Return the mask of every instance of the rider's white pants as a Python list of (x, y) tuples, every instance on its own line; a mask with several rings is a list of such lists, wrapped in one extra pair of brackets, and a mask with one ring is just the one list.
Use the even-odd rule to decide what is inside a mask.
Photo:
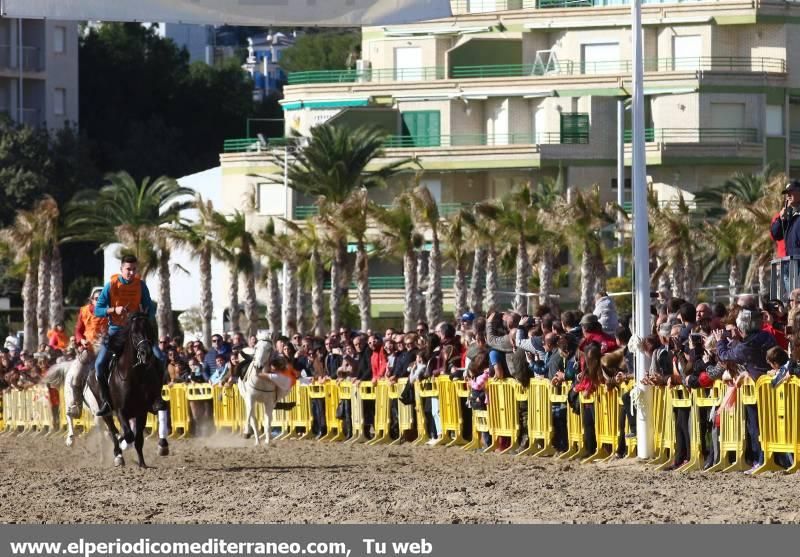
[(280, 400), (286, 396), (291, 389), (292, 386), (291, 379), (285, 375), (278, 373), (272, 373), (268, 372), (265, 375), (270, 381), (274, 383), (277, 389), (276, 394), (276, 400)]

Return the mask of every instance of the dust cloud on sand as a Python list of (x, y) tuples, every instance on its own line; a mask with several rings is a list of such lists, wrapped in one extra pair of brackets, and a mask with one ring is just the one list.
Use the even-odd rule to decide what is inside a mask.
[(171, 456), (156, 457), (154, 440), (146, 440), (146, 457), (151, 469), (139, 470), (132, 450), (125, 453), (127, 467), (114, 469), (107, 454), (104, 463), (96, 443), (81, 437), (71, 449), (64, 446), (62, 437), (1, 436), (0, 441), (0, 521), (9, 523), (505, 523), (612, 522), (683, 523), (798, 522), (799, 518), (800, 476), (769, 475), (753, 478), (740, 473), (711, 475), (662, 473), (632, 461), (585, 465), (545, 459), (466, 453), (461, 450), (425, 447), (371, 447), (292, 440), (276, 441), (267, 450), (235, 436), (171, 441)]

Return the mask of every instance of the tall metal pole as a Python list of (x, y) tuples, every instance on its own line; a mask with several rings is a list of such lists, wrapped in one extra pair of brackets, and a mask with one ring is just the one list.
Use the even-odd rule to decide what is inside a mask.
[[(288, 326), (289, 320), (287, 298), (288, 300), (288, 264), (284, 260), (282, 271), (282, 310), (281, 314), (282, 318), (281, 328), (284, 335), (288, 335)], [(284, 172), (283, 176), (284, 186), (284, 219), (289, 219), (289, 213), (288, 175), (289, 157), (289, 146), (287, 141), (284, 148)]]
[[(634, 333), (642, 339), (650, 334), (649, 262), (647, 196), (645, 157), (643, 74), (643, 38), (641, 22), (641, 0), (633, 0), (631, 4), (632, 12), (633, 76), (632, 123), (632, 182), (633, 204), (633, 237), (634, 251), (633, 264), (634, 286)], [(652, 387), (641, 388), (637, 417), (637, 453), (640, 458), (650, 458), (653, 452), (652, 423)], [(635, 368), (637, 383), (641, 382), (646, 373), (646, 359), (643, 351), (638, 351), (636, 355)]]
[(18, 32), (17, 34), (18, 44), (17, 52), (18, 58), (18, 122), (20, 125), (24, 124), (24, 98), (23, 75), (23, 64), (24, 60), (23, 55), (23, 37), (22, 18), (17, 18), (18, 28)]
[[(624, 114), (625, 112), (624, 99), (620, 98), (617, 101), (617, 204), (622, 207), (624, 203), (625, 176), (624, 161)], [(619, 252), (617, 256), (617, 277), (624, 277), (624, 259), (622, 251), (624, 240), (623, 230), (624, 220), (621, 208), (618, 217), (618, 246)]]

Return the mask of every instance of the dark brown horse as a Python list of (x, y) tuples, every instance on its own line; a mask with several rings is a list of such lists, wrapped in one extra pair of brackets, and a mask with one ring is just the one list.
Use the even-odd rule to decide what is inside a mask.
[[(134, 313), (129, 316), (128, 324), (110, 339), (108, 348), (115, 356), (110, 364), (109, 379), (110, 402), (123, 432), (120, 437), (112, 416), (103, 417), (114, 445), (115, 465), (124, 465), (120, 441), (134, 445), (137, 453), (139, 467), (146, 467), (142, 451), (147, 414), (161, 395), (162, 378), (163, 374), (161, 364), (153, 354), (154, 336), (148, 322), (148, 316), (143, 313)], [(99, 387), (95, 374), (91, 372), (88, 384), (95, 397), (99, 397)], [(163, 455), (168, 449), (160, 444), (160, 451)]]

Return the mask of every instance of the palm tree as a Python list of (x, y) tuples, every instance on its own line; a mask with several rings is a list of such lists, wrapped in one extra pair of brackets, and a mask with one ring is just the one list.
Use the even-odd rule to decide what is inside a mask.
[(715, 248), (711, 262), (705, 274), (705, 278), (709, 277), (722, 265), (728, 265), (729, 304), (732, 306), (735, 302), (738, 289), (740, 272), (739, 259), (742, 255), (747, 242), (747, 234), (748, 224), (744, 221), (736, 219), (730, 216), (725, 216), (713, 226), (707, 229), (707, 235), (709, 240)]
[[(60, 214), (57, 202), (51, 196), (46, 196), (34, 205), (34, 212), (38, 220), (37, 235), (39, 259), (38, 266), (37, 312), (38, 340), (39, 344), (48, 342), (47, 333), (54, 324), (50, 319), (51, 293), (53, 250), (58, 238), (58, 223)], [(61, 279), (61, 270), (57, 274)]]
[(467, 298), (466, 272), (468, 261), (468, 253), (465, 247), (466, 237), (464, 226), (465, 211), (461, 210), (443, 224), (442, 229), (445, 247), (444, 256), (454, 267), (454, 281), (453, 285), (455, 304), (455, 315), (459, 317), (468, 311)]
[(159, 299), (157, 315), (159, 335), (172, 334), (169, 255), (175, 228), (182, 210), (192, 207), (192, 201), (179, 199), (194, 196), (194, 190), (180, 186), (175, 179), (162, 176), (152, 181), (146, 177), (139, 185), (126, 171), (106, 175), (108, 183), (98, 192), (83, 192), (77, 195), (69, 207), (67, 220), (73, 231), (68, 239), (97, 241), (103, 248), (115, 242), (122, 244), (123, 251), (134, 254), (139, 261), (139, 272), (144, 278), (157, 267), (159, 275)]
[[(473, 276), (470, 292), (470, 310), (478, 314), (484, 308), (488, 314), (497, 309), (498, 273), (498, 258), (497, 245), (500, 228), (496, 222), (484, 218), (479, 219), (472, 215), (466, 222), (471, 230), (471, 242), (475, 249), (475, 259), (472, 272)], [(495, 202), (483, 202), (475, 205), (475, 213), (479, 215), (489, 212), (494, 212)], [(481, 259), (477, 256), (482, 249)], [(475, 284), (476, 279), (479, 284), (482, 280), (483, 285)], [(484, 298), (479, 297), (482, 290)]]
[(600, 234), (602, 228), (616, 223), (617, 211), (615, 204), (605, 205), (600, 201), (600, 188), (596, 185), (587, 191), (575, 191), (571, 197), (570, 201), (565, 205), (563, 213), (571, 224), (570, 228), (571, 232), (568, 237), (572, 244), (576, 253), (581, 253), (581, 293), (579, 307), (584, 313), (591, 311), (594, 305), (594, 294), (601, 289), (605, 289), (606, 271), (603, 255), (603, 243)]
[(354, 130), (327, 124), (312, 127), (310, 141), (306, 147), (297, 151), (293, 162), (283, 161), (283, 165), (288, 165), (288, 178), (294, 190), (316, 198), (320, 217), (336, 244), (331, 269), (331, 325), (333, 330), (338, 330), (341, 319), (341, 308), (347, 292), (349, 279), (346, 270), (347, 238), (339, 224), (345, 221), (341, 218), (341, 209), (353, 192), (358, 192), (362, 187), (368, 190), (382, 185), (408, 163), (410, 159), (397, 160), (372, 170), (367, 166), (383, 154), (385, 135), (379, 128), (363, 127)]
[(220, 240), (227, 250), (227, 260), (229, 271), (229, 311), (232, 331), (240, 331), (238, 293), (240, 275), (244, 275), (245, 281), (245, 298), (244, 305), (245, 317), (248, 322), (247, 337), (256, 333), (258, 320), (255, 281), (255, 266), (254, 249), (256, 241), (253, 233), (247, 229), (245, 214), (237, 209), (233, 214), (226, 217), (218, 218), (216, 225)]
[(696, 274), (694, 270), (698, 261), (698, 247), (704, 243), (699, 240), (699, 230), (692, 222), (689, 208), (681, 194), (677, 206), (668, 208), (661, 207), (651, 199), (650, 206), (650, 218), (653, 223), (653, 249), (664, 259), (672, 287), (672, 295), (677, 298), (686, 299), (694, 299), (696, 283)]
[(203, 322), (203, 341), (205, 346), (210, 346), (212, 333), (213, 302), (212, 295), (212, 258), (223, 261), (228, 255), (218, 239), (216, 225), (224, 217), (214, 210), (212, 202), (204, 200), (198, 193), (194, 200), (193, 206), (197, 212), (197, 219), (193, 222), (183, 220), (179, 223), (174, 238), (176, 245), (188, 247), (198, 259), (199, 263), (201, 294), (201, 314)]
[(443, 298), (441, 282), (442, 268), (442, 255), (439, 235), (441, 224), (438, 206), (428, 187), (424, 185), (417, 185), (411, 193), (411, 198), (416, 220), (431, 231), (432, 242), (430, 251), (428, 255), (428, 265), (426, 297), (426, 316), (428, 323), (434, 326), (443, 320)]
[(780, 198), (780, 193), (786, 181), (786, 176), (773, 165), (768, 165), (758, 174), (736, 173), (721, 185), (698, 194), (696, 199), (712, 201), (715, 207), (722, 207), (718, 212), (747, 224), (742, 230), (747, 240), (743, 247), (744, 251), (743, 255), (750, 255), (750, 261), (746, 275), (746, 284), (750, 285), (757, 278), (760, 296), (769, 295), (768, 268), (774, 250), (773, 243), (769, 235), (763, 232), (768, 229), (775, 214), (775, 200)]
[(324, 256), (331, 247), (322, 231), (322, 227), (316, 219), (309, 219), (302, 228), (290, 220), (284, 221), (296, 240), (292, 244), (297, 252), (302, 255), (303, 262), (300, 267), (299, 272), (303, 281), (310, 285), (311, 291), (311, 313), (313, 317), (311, 326), (314, 336), (320, 337), (324, 335), (324, 274), (325, 270), (324, 261)]
[(417, 255), (416, 251), (423, 243), (423, 237), (416, 229), (411, 208), (411, 203), (406, 193), (395, 198), (393, 206), (387, 209), (379, 207), (375, 208), (375, 217), (381, 230), (381, 251), (387, 255), (402, 258), (404, 277), (404, 307), (403, 311), (405, 331), (412, 331), (415, 327), (417, 316), (416, 293), (418, 289), (417, 280)]
[(356, 240), (356, 260), (355, 265), (360, 323), (360, 330), (365, 331), (370, 329), (371, 309), (371, 300), (369, 284), (368, 256), (366, 246), (369, 215), (374, 211), (374, 204), (369, 200), (367, 189), (363, 187), (358, 190), (352, 192), (340, 208), (343, 224), (350, 236)]
[(23, 309), (23, 328), (24, 332), (23, 349), (30, 352), (36, 351), (37, 345), (37, 337), (36, 308), (37, 288), (38, 230), (39, 224), (38, 217), (34, 210), (18, 210), (13, 224), (0, 232), (0, 239), (9, 254), (13, 255), (14, 261), (24, 269), (24, 280), (22, 289)]
[(564, 201), (563, 190), (563, 182), (559, 173), (559, 178), (555, 180), (546, 177), (533, 188), (531, 202), (538, 210), (539, 220), (542, 226), (539, 240), (534, 247), (534, 253), (537, 257), (539, 277), (539, 302), (544, 305), (553, 304), (556, 299), (554, 295), (554, 278), (557, 260), (566, 242), (564, 235), (565, 225), (563, 218), (559, 213), (559, 208), (563, 206)]

